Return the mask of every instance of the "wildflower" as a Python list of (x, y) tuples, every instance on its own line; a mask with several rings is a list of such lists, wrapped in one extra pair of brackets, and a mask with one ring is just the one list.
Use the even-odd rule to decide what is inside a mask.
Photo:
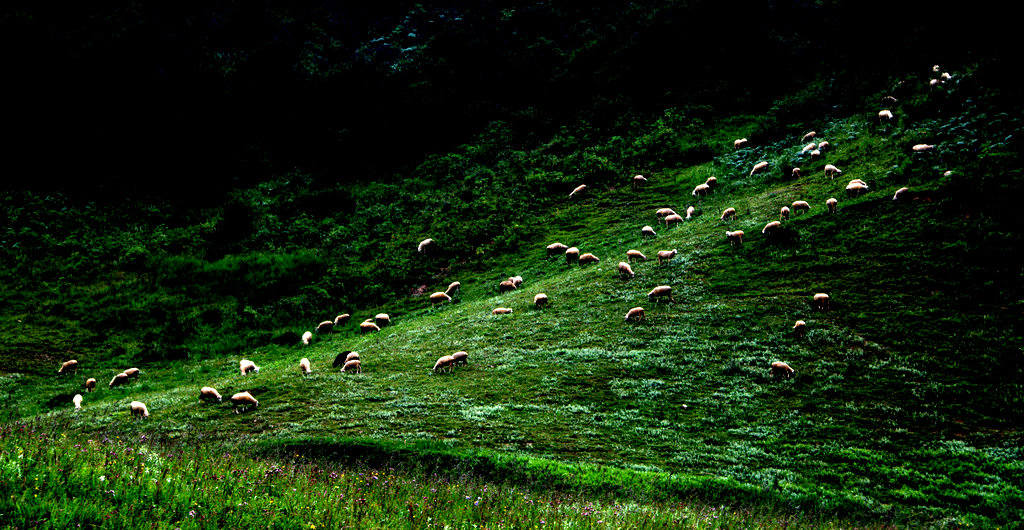
[(99, 478), (100, 481), (105, 481), (106, 479), (105, 475), (101, 475)]

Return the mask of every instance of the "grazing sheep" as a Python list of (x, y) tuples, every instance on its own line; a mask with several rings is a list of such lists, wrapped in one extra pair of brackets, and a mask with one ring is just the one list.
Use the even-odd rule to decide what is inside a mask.
[(251, 408), (258, 408), (259, 402), (247, 391), (234, 394), (230, 399), (233, 406), (234, 413), (238, 414), (241, 408), (244, 413), (247, 409), (244, 407), (251, 405)]
[(734, 140), (734, 147), (735, 149), (739, 149), (745, 147), (748, 143), (748, 139), (746, 138), (742, 138)]
[(803, 155), (817, 148), (817, 144), (812, 142), (804, 146), (801, 150), (800, 155)]
[(452, 354), (452, 357), (455, 359), (453, 364), (456, 366), (460, 364), (468, 366), (468, 352), (463, 351), (459, 351)]
[(667, 208), (660, 208), (656, 211), (656, 215), (660, 218), (664, 218), (665, 216), (677, 214), (670, 208), (665, 207)]
[(57, 373), (60, 374), (71, 372), (77, 373), (78, 365), (78, 361), (74, 359), (63, 362)]
[(805, 142), (816, 136), (816, 132), (814, 131), (810, 131), (803, 136), (801, 140), (803, 142)]
[(302, 343), (304, 346), (308, 346), (311, 342), (313, 337), (313, 333), (310, 331), (305, 331), (302, 336), (301, 339)]
[(571, 265), (578, 262), (580, 254), (578, 247), (569, 247), (565, 252), (565, 256), (567, 265)]
[(827, 141), (823, 141), (818, 144), (818, 150), (822, 152), (826, 151), (830, 147), (830, 143)]
[(216, 389), (212, 387), (206, 386), (201, 388), (199, 396), (199, 399), (204, 401), (215, 400), (222, 403), (222, 397)]
[(768, 161), (760, 161), (754, 165), (749, 175), (752, 176), (768, 167)]
[(832, 164), (825, 164), (824, 170), (825, 176), (834, 179), (836, 175), (839, 175), (843, 173), (839, 168)]
[(452, 299), (449, 295), (443, 292), (435, 292), (430, 295), (429, 299), (432, 304), (439, 304), (446, 301), (450, 302)]
[(642, 227), (641, 232), (642, 237), (656, 237), (657, 234), (651, 226), (647, 225), (647, 226)]
[(333, 328), (333, 321), (328, 320), (320, 323), (318, 325), (315, 329), (316, 334), (321, 334), (328, 333), (332, 332)]
[(351, 315), (346, 313), (345, 314), (341, 314), (336, 317), (333, 322), (333, 327), (338, 327), (346, 323), (351, 319)]
[(569, 198), (571, 198), (575, 195), (577, 194), (581, 194), (587, 189), (587, 185), (581, 185), (577, 187), (569, 194)]
[(801, 320), (797, 320), (792, 328), (794, 333), (799, 336), (803, 337), (806, 333), (807, 326), (805, 321)]
[(810, 152), (810, 155), (811, 159), (816, 159), (820, 157), (821, 155), (821, 150), (819, 149), (815, 149)]
[(885, 109), (878, 112), (879, 121), (886, 120), (891, 120), (895, 118), (893, 114), (889, 109)]
[(885, 105), (893, 105), (897, 103), (897, 99), (895, 97), (891, 96), (886, 96), (882, 98), (882, 104)]
[(639, 322), (645, 320), (645, 311), (643, 307), (635, 307), (630, 309), (625, 316), (625, 321), (632, 321)]
[(343, 351), (337, 355), (332, 363), (332, 367), (336, 368), (343, 366), (345, 362), (354, 359), (359, 359), (359, 354), (355, 352), (351, 351)]
[(800, 200), (802, 201), (794, 201), (791, 206), (793, 212), (806, 212), (810, 210), (810, 206), (808, 202)]
[(647, 257), (642, 253), (637, 250), (631, 249), (626, 251), (627, 260), (628, 262), (637, 261), (646, 261)]
[(450, 283), (445, 292), (450, 298), (456, 291), (461, 292), (461, 283), (457, 281)]
[(787, 220), (790, 218), (790, 214), (791, 212), (789, 207), (788, 206), (784, 206), (780, 208), (780, 219), (783, 220)]
[(118, 374), (113, 377), (109, 384), (109, 388), (113, 388), (127, 384), (130, 380), (126, 374), (122, 372)]
[(933, 78), (929, 80), (929, 87), (933, 87), (938, 86), (940, 82), (938, 79), (934, 78)]
[(917, 144), (912, 147), (913, 152), (921, 152), (933, 150), (935, 146), (930, 144)]
[(892, 201), (898, 201), (909, 195), (909, 188), (905, 187), (902, 187), (895, 192)]
[(302, 374), (311, 374), (311, 370), (312, 371), (310, 362), (308, 358), (302, 358), (299, 363), (299, 369)]
[(88, 378), (85, 382), (85, 387), (87, 391), (88, 392), (92, 392), (95, 388), (97, 384), (97, 380), (94, 378)]
[(771, 363), (770, 368), (770, 377), (775, 378), (779, 377), (786, 378), (791, 377), (796, 371), (787, 364), (788, 363), (776, 361)]
[(693, 196), (698, 198), (703, 197), (711, 193), (712, 189), (707, 183), (698, 185), (693, 189), (692, 194)]
[(939, 72), (941, 68), (940, 65), (937, 64), (932, 67), (932, 71), (936, 73), (938, 73)]
[(515, 286), (517, 289), (524, 281), (522, 277), (517, 275), (518, 276), (509, 277), (508, 280), (512, 282)]
[(766, 224), (761, 233), (766, 236), (768, 239), (772, 239), (781, 233), (782, 226), (780, 221), (773, 221)]
[(869, 187), (865, 184), (857, 182), (850, 182), (846, 187), (846, 191), (849, 196), (857, 196), (868, 191)]
[(721, 216), (721, 220), (724, 221), (732, 219), (735, 219), (736, 215), (736, 209), (733, 207), (729, 207), (724, 210)]
[(499, 283), (499, 293), (503, 293), (516, 290), (517, 288), (514, 282), (510, 280), (505, 280)]
[(548, 305), (549, 300), (547, 295), (544, 293), (537, 293), (534, 298), (534, 303), (537, 308), (542, 308)]
[(836, 198), (831, 198), (826, 201), (826, 205), (829, 213), (832, 214), (836, 213), (837, 207), (838, 202)]
[[(354, 360), (361, 360), (360, 354), (359, 353), (350, 351), (351, 352), (347, 352), (347, 354), (345, 357), (344, 362), (348, 362)], [(343, 362), (342, 365), (344, 364)]]
[(667, 297), (670, 302), (674, 303), (674, 298), (672, 295), (672, 290), (671, 286), (664, 285), (656, 287), (648, 294), (649, 301), (654, 302), (662, 298)]
[(428, 238), (418, 243), (418, 252), (422, 253), (427, 251), (435, 245), (434, 239)]
[(649, 181), (644, 176), (640, 175), (635, 175), (632, 180), (632, 184), (634, 189), (640, 188), (645, 185)]
[(133, 417), (145, 418), (150, 416), (147, 406), (143, 402), (137, 401), (132, 401), (130, 404), (130, 412)]
[(601, 260), (592, 253), (585, 253), (579, 256), (579, 264), (580, 266), (592, 263), (597, 263)]
[(443, 372), (446, 368), (449, 373), (453, 370), (456, 360), (454, 356), (450, 355), (446, 355), (440, 357), (436, 362), (431, 371), (438, 372)]
[(547, 251), (547, 254), (549, 257), (559, 255), (569, 248), (569, 247), (563, 244), (557, 242), (551, 244), (546, 247)]
[(619, 274), (622, 279), (629, 279), (634, 278), (635, 274), (628, 262), (618, 262), (618, 268)]
[(671, 261), (677, 254), (677, 249), (674, 249), (670, 251), (658, 251), (657, 256), (658, 262), (660, 266), (663, 262), (667, 261)]
[(738, 246), (742, 245), (744, 233), (741, 229), (736, 231), (727, 231), (725, 232), (727, 239), (732, 246)]
[(122, 373), (124, 373), (130, 378), (138, 378), (141, 372), (138, 368), (129, 368)]
[(947, 72), (943, 72), (940, 76), (941, 83), (947, 81), (951, 79), (951, 75)]
[(240, 359), (239, 366), (241, 375), (246, 375), (251, 372), (259, 373), (260, 369), (255, 363), (250, 360), (246, 359)]
[(718, 181), (717, 177), (711, 176), (706, 179), (705, 184), (706, 185), (713, 190), (713, 189), (717, 187)]
[(72, 401), (74, 405), (75, 410), (81, 410), (82, 408), (81, 403), (82, 405), (83, 397), (81, 394), (77, 394), (73, 397)]
[(683, 218), (677, 214), (671, 214), (673, 215), (665, 216), (664, 220), (666, 227), (671, 223), (681, 223), (683, 220)]
[(382, 328), (386, 326), (391, 326), (391, 319), (389, 315), (385, 313), (377, 313), (374, 318), (374, 322), (378, 327)]
[(791, 175), (793, 178), (797, 178), (801, 176), (801, 169), (798, 167), (794, 167), (792, 170)]
[(510, 314), (513, 312), (511, 308), (506, 308), (500, 307), (492, 310), (492, 315)]
[(691, 206), (689, 206), (686, 211), (686, 215), (685, 219), (688, 220), (692, 219), (695, 213), (695, 207)]
[(830, 298), (828, 294), (824, 293), (818, 293), (813, 296), (813, 304), (818, 310), (823, 311), (828, 311), (830, 304)]
[(351, 359), (353, 360), (346, 361), (341, 370), (341, 373), (345, 373), (353, 370), (356, 374), (361, 373), (361, 360), (357, 359)]
[(948, 170), (943, 173), (944, 178), (945, 177), (949, 177), (953, 175), (955, 173), (951, 170)]
[(378, 332), (382, 329), (374, 323), (372, 319), (368, 319), (360, 324), (360, 333)]

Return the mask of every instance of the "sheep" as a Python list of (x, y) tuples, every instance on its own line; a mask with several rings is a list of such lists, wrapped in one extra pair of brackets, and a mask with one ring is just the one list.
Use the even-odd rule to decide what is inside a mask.
[(864, 184), (856, 182), (852, 182), (846, 186), (846, 191), (849, 196), (857, 196), (868, 191), (869, 187)]
[(74, 407), (75, 410), (81, 410), (82, 408), (81, 403), (82, 405), (83, 397), (81, 394), (75, 394), (75, 395), (72, 400)]
[(951, 170), (948, 170), (943, 173), (943, 177), (949, 177), (953, 175), (955, 173)]
[(499, 293), (503, 293), (516, 290), (517, 288), (514, 283), (510, 280), (505, 280), (499, 283)]
[(461, 283), (457, 281), (453, 281), (455, 282), (450, 283), (445, 292), (450, 298), (455, 292), (461, 292)]
[(642, 227), (641, 232), (642, 237), (656, 237), (657, 235), (653, 228), (647, 224), (646, 226)]
[(786, 378), (791, 377), (796, 371), (784, 362), (777, 361), (770, 364), (770, 377), (775, 378), (779, 377)]
[(940, 76), (940, 82), (944, 82), (950, 80), (952, 75), (947, 72), (943, 72)]
[(59, 374), (67, 373), (72, 371), (76, 373), (78, 368), (78, 360), (72, 359), (62, 363), (60, 367), (57, 372)]
[(728, 240), (732, 246), (738, 246), (742, 245), (744, 233), (741, 229), (736, 231), (726, 231), (725, 234)]
[(891, 96), (886, 96), (881, 99), (883, 100), (882, 101), (883, 105), (893, 105), (897, 103), (897, 99), (895, 97)]
[(512, 282), (515, 286), (517, 289), (522, 284), (524, 280), (523, 280), (522, 276), (518, 276), (509, 277), (508, 280)]
[(820, 157), (821, 155), (821, 150), (819, 149), (815, 149), (810, 152), (810, 155), (811, 159), (816, 159)]
[(124, 373), (130, 378), (138, 378), (140, 374), (141, 373), (139, 369), (135, 367), (124, 370)]
[(801, 201), (794, 201), (791, 206), (793, 212), (806, 212), (810, 210), (810, 206), (808, 202), (800, 200)]
[(564, 253), (569, 247), (565, 245), (558, 242), (556, 242), (546, 246), (547, 254), (549, 257), (558, 255)]
[(443, 292), (435, 292), (430, 295), (429, 299), (432, 304), (438, 304), (442, 303), (446, 301), (450, 302), (452, 299), (449, 295)]
[(579, 256), (579, 265), (581, 266), (592, 263), (596, 263), (600, 262), (600, 259), (592, 253), (585, 253)]
[(933, 78), (929, 80), (929, 87), (935, 87), (939, 85), (939, 80), (935, 78)]
[(711, 176), (706, 179), (705, 184), (706, 185), (713, 190), (713, 189), (717, 187), (718, 181), (717, 177)]
[(259, 373), (260, 369), (255, 363), (250, 360), (246, 359), (241, 359), (239, 362), (240, 373), (244, 376), (251, 372)]
[(499, 307), (492, 310), (492, 315), (510, 314), (514, 311), (510, 308)]
[(692, 219), (695, 213), (695, 207), (691, 206), (689, 206), (686, 211), (686, 215), (685, 219), (688, 220)]
[(341, 373), (345, 373), (351, 371), (353, 371), (358, 374), (361, 373), (361, 360), (357, 359), (346, 361), (341, 370)]
[(665, 216), (677, 214), (670, 208), (665, 207), (667, 208), (660, 208), (656, 211), (656, 215), (660, 218), (664, 218)]
[(310, 362), (308, 358), (301, 358), (299, 364), (299, 369), (302, 374), (311, 374), (311, 370), (312, 371)]
[(726, 221), (731, 219), (735, 219), (736, 215), (736, 209), (733, 207), (729, 207), (724, 210), (721, 216), (721, 221)]
[(801, 149), (800, 154), (801, 155), (803, 155), (817, 148), (817, 144), (812, 142), (806, 145)]
[(825, 203), (830, 214), (834, 214), (837, 210), (837, 206), (838, 202), (836, 198), (830, 198)]
[(670, 302), (674, 303), (674, 298), (672, 295), (672, 290), (671, 286), (664, 285), (656, 287), (648, 293), (649, 301), (653, 302), (664, 297), (668, 298)]
[(781, 233), (781, 221), (773, 221), (766, 224), (761, 233), (770, 239), (775, 237)]
[(830, 298), (828, 294), (824, 293), (818, 293), (814, 294), (812, 299), (814, 307), (821, 311), (828, 311), (830, 304)]
[(660, 266), (663, 262), (667, 261), (671, 261), (677, 254), (677, 249), (674, 249), (670, 251), (658, 251), (657, 256), (658, 262)]
[(87, 391), (88, 392), (92, 392), (95, 388), (97, 384), (97, 380), (94, 378), (88, 378), (85, 382), (85, 387)]
[(431, 247), (432, 249), (435, 243), (433, 239), (428, 238), (421, 241), (418, 245), (418, 252), (421, 253), (427, 252)]
[(637, 261), (646, 261), (647, 257), (641, 252), (637, 250), (631, 249), (626, 251), (627, 260), (628, 262)]
[(345, 362), (354, 359), (360, 359), (358, 352), (348, 351), (343, 351), (337, 355), (332, 363), (332, 367), (336, 368), (343, 366)]
[(797, 320), (792, 328), (794, 333), (798, 336), (804, 336), (806, 333), (807, 326), (805, 321), (801, 320)]
[(824, 170), (825, 176), (834, 179), (836, 175), (839, 175), (843, 173), (838, 167), (832, 164), (825, 164)]
[(351, 315), (346, 313), (342, 314), (336, 316), (333, 322), (333, 326), (338, 327), (346, 323), (351, 319)]
[(569, 198), (571, 198), (575, 195), (577, 194), (581, 194), (587, 189), (587, 185), (581, 185), (574, 188), (570, 194), (569, 193)]
[(671, 223), (679, 223), (683, 221), (683, 218), (677, 214), (671, 214), (673, 215), (665, 216), (664, 220), (666, 227)]
[[(356, 352), (350, 351), (351, 352), (347, 352), (347, 354), (344, 360), (344, 362), (348, 362), (352, 360), (361, 360), (360, 354)], [(343, 362), (342, 365), (344, 364)]]
[(878, 117), (879, 121), (886, 120), (891, 120), (895, 118), (893, 114), (889, 109), (885, 109), (878, 112)]
[(385, 313), (377, 313), (374, 318), (374, 323), (380, 328), (391, 325), (391, 319), (389, 315)]
[(203, 401), (215, 400), (219, 402), (223, 402), (223, 398), (215, 388), (207, 386), (200, 388), (199, 399)]
[(902, 187), (895, 192), (892, 200), (897, 201), (902, 200), (905, 196), (909, 196), (909, 187)]
[(333, 328), (333, 321), (328, 320), (320, 323), (318, 325), (315, 329), (315, 333), (319, 335), (319, 334), (323, 334), (332, 332)]
[(780, 220), (788, 220), (790, 216), (790, 208), (787, 206), (782, 206), (780, 209)]
[(544, 293), (537, 293), (534, 298), (534, 305), (538, 308), (542, 308), (548, 305), (549, 300), (547, 295)]
[(812, 138), (816, 137), (816, 133), (815, 131), (811, 131), (802, 136), (801, 142), (805, 142)]
[(453, 370), (454, 365), (456, 361), (455, 357), (451, 355), (445, 355), (438, 358), (438, 359), (432, 369), (432, 371), (437, 372), (443, 372), (446, 368), (449, 373)]
[(941, 68), (940, 65), (937, 64), (932, 67), (932, 72), (938, 73), (939, 72)]
[(692, 195), (699, 198), (708, 195), (712, 191), (710, 186), (706, 184), (700, 184), (695, 187), (692, 192)]
[(570, 266), (579, 260), (580, 252), (577, 247), (569, 247), (565, 252), (566, 263)]
[(147, 406), (143, 402), (137, 401), (132, 401), (129, 406), (130, 408), (130, 412), (133, 417), (146, 418), (150, 416)]
[(250, 409), (245, 409), (246, 406), (250, 405), (254, 408), (258, 408), (259, 404), (258, 400), (251, 395), (248, 391), (237, 393), (231, 396), (230, 400), (233, 406), (233, 410), (235, 414), (239, 414), (242, 407), (242, 412)]
[(302, 345), (306, 346), (310, 345), (311, 342), (313, 337), (313, 333), (310, 331), (305, 331), (302, 335), (301, 339)]
[(628, 262), (618, 262), (618, 270), (619, 274), (622, 279), (629, 279), (634, 278), (635, 274)]
[(127, 384), (129, 380), (128, 376), (123, 372), (114, 376), (111, 380), (108, 386), (110, 389)]
[(460, 364), (468, 366), (468, 352), (462, 351), (458, 351), (452, 354), (454, 360), (453, 366), (454, 364), (456, 366)]
[(923, 152), (933, 150), (935, 146), (930, 144), (917, 144), (912, 147), (913, 152)]
[(736, 149), (740, 149), (744, 147), (748, 144), (748, 139), (746, 138), (742, 138), (734, 140), (734, 148)]
[(799, 178), (801, 175), (801, 169), (798, 167), (794, 167), (791, 172), (791, 176), (794, 178)]
[(818, 144), (818, 151), (823, 152), (830, 148), (830, 143), (827, 141), (823, 141)]
[(768, 161), (760, 161), (754, 165), (749, 175), (752, 176), (768, 167)]
[(849, 182), (852, 184), (854, 183), (867, 186), (866, 185), (866, 182), (861, 179), (853, 179)]
[(637, 189), (644, 186), (648, 181), (644, 176), (640, 175), (635, 175), (632, 180), (633, 189)]
[(634, 307), (627, 312), (625, 316), (625, 321), (632, 321), (639, 322), (645, 320), (645, 311), (643, 307)]

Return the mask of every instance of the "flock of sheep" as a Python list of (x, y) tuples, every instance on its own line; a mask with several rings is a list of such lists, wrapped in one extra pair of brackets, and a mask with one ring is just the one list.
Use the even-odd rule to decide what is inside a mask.
[[(782, 223), (793, 215), (810, 211), (811, 205), (807, 201), (799, 200), (780, 208), (780, 219), (767, 222), (761, 233), (769, 242), (782, 233)], [(592, 253), (581, 253), (579, 248), (556, 242), (546, 246), (548, 257), (564, 255), (567, 264), (583, 266), (601, 261)], [(457, 365), (468, 365), (468, 353), (463, 350), (439, 358), (431, 369), (435, 372), (452, 372)], [(337, 356), (333, 364), (343, 373), (350, 372), (361, 373), (361, 360), (358, 352), (344, 351)], [(635, 275), (631, 263), (647, 261), (648, 257), (638, 250), (630, 249), (626, 251), (626, 261), (618, 262), (617, 271), (622, 279), (632, 279)], [(693, 205), (687, 207), (685, 217), (666, 207), (657, 209), (655, 214), (667, 227), (693, 218), (697, 210)], [(236, 413), (258, 407), (259, 402), (249, 391), (233, 394), (230, 399)], [(387, 313), (380, 313), (361, 322), (359, 328), (361, 333), (378, 331), (392, 323)], [(445, 291), (432, 293), (428, 298), (432, 305), (450, 302), (461, 289), (461, 282), (451, 282)], [(315, 329), (316, 334), (329, 334), (349, 321), (352, 316), (346, 313), (320, 323)], [(801, 147), (800, 156), (809, 155), (812, 160), (818, 159), (832, 146), (828, 141), (812, 142)], [(109, 384), (109, 389), (127, 384), (141, 374), (139, 368), (130, 368), (115, 375)], [(709, 177), (705, 182), (696, 186), (691, 193), (698, 201), (713, 193), (718, 184), (717, 177)], [(654, 287), (647, 295), (650, 302), (665, 300), (675, 303), (671, 285), (663, 285)], [(785, 362), (775, 361), (769, 365), (769, 375), (774, 378), (789, 378), (796, 371)], [(855, 197), (870, 190), (867, 182), (853, 178), (844, 188), (848, 196)], [(498, 293), (517, 291), (524, 281), (520, 275), (499, 282)], [(223, 398), (214, 387), (205, 386), (200, 389), (199, 400), (222, 402)], [(812, 296), (812, 307), (821, 311), (829, 310), (830, 296), (824, 292)], [(139, 401), (131, 401), (129, 408), (132, 417), (149, 418), (148, 406)], [(642, 322), (645, 318), (645, 308), (633, 306), (625, 315), (625, 322)], [(733, 246), (741, 246), (745, 233), (741, 230), (725, 230), (726, 240)], [(260, 368), (247, 358), (239, 362), (240, 375), (259, 372)], [(669, 262), (677, 255), (677, 249), (657, 251), (658, 265)], [(80, 363), (74, 359), (62, 363), (57, 374), (76, 372)], [(421, 254), (431, 251), (438, 244), (429, 237), (419, 243), (417, 249)], [(721, 212), (720, 220), (727, 223), (736, 219), (738, 211), (731, 206)], [(833, 179), (844, 172), (831, 163), (824, 165), (824, 176)], [(547, 307), (549, 300), (547, 293), (536, 293), (534, 303), (537, 308)], [(804, 320), (797, 320), (792, 329), (797, 336), (804, 336), (808, 326)], [(313, 372), (309, 358), (302, 358), (299, 363), (300, 374), (307, 375)], [(893, 112), (887, 107), (876, 113), (880, 122), (895, 119)], [(929, 85), (935, 87), (951, 79), (951, 74), (944, 73), (930, 80)], [(769, 168), (768, 161), (759, 161), (751, 168), (750, 177)], [(829, 214), (837, 213), (838, 200), (833, 196), (824, 202)], [(631, 179), (634, 189), (647, 185), (647, 177), (638, 174)], [(903, 187), (895, 191), (892, 201), (900, 201), (909, 195), (909, 188)], [(658, 236), (653, 227), (648, 225), (641, 228), (641, 238)], [(749, 140), (741, 137), (733, 142), (734, 149), (739, 150), (750, 146)], [(912, 152), (925, 152), (934, 149), (935, 145), (917, 144), (912, 147)], [(310, 345), (315, 333), (307, 330), (301, 337), (302, 346)], [(83, 383), (88, 393), (95, 390), (97, 379), (89, 378)], [(580, 184), (571, 191), (570, 198), (582, 195), (588, 187)], [(83, 396), (77, 393), (72, 400), (76, 411), (82, 408)], [(492, 310), (493, 315), (511, 314), (512, 308), (499, 307)], [(818, 133), (811, 131), (802, 136), (801, 143), (814, 139)], [(882, 101), (887, 105), (896, 103), (895, 97), (887, 96)], [(796, 167), (791, 170), (794, 177), (801, 176), (801, 169)], [(936, 64), (931, 70), (937, 74), (941, 68)]]

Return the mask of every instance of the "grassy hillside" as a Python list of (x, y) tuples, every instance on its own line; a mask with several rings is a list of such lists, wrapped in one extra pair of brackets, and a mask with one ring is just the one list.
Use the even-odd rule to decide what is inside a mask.
[[(464, 287), (454, 303), (431, 309), (422, 295), (357, 310), (345, 330), (302, 348), (294, 336), (343, 309), (327, 303), (309, 323), (269, 333), (291, 339), (201, 360), (145, 364), (142, 379), (126, 387), (87, 394), (84, 412), (74, 413), (68, 404), (87, 374), (103, 383), (133, 359), (129, 348), (86, 358), (79, 376), (54, 377), (49, 364), (31, 373), (9, 373), (0, 381), (5, 413), (84, 436), (158, 437), (170, 444), (207, 442), (279, 459), (303, 448), (323, 458), (438, 466), (453, 463), (488, 479), (658, 503), (691, 499), (763, 507), (776, 514), (811, 513), (805, 525), (838, 517), (867, 522), (992, 525), (1019, 521), (1024, 515), (1024, 471), (1021, 467), (1020, 263), (1004, 252), (1021, 243), (998, 208), (1021, 183), (1014, 152), (1021, 119), (978, 95), (975, 76), (960, 72), (946, 88), (930, 91), (919, 78), (900, 90), (895, 123), (877, 124), (878, 95), (865, 99), (863, 112), (779, 130), (733, 119), (705, 129), (718, 155), (709, 161), (648, 172), (650, 187), (632, 191), (628, 173), (574, 201), (560, 191), (534, 205), (510, 227), (522, 245), (486, 247), (473, 262), (430, 277), (427, 294), (459, 279)], [(247, 389), (261, 401), (257, 411), (234, 416), (227, 404), (199, 404), (196, 395), (207, 384), (226, 395)], [(640, 226), (657, 224), (655, 209), (668, 206), (680, 212), (693, 203), (700, 215), (676, 227), (659, 226), (657, 239), (641, 240)], [(596, 254), (602, 262), (578, 268), (545, 256), (544, 246), (556, 240)], [(785, 237), (773, 243), (760, 234), (763, 226), (794, 200), (808, 200), (812, 211), (785, 222)], [(679, 249), (671, 263), (634, 263), (635, 279), (621, 280), (615, 266), (632, 247), (653, 258), (658, 250)], [(801, 134), (812, 128), (833, 146), (819, 161), (800, 156)], [(394, 325), (372, 335), (357, 335), (354, 324), (379, 310), (391, 312)], [(470, 352), (470, 364), (450, 374), (431, 373), (434, 360), (459, 349)], [(362, 353), (363, 374), (339, 374), (330, 362), (345, 349)], [(63, 331), (50, 320), (27, 311), (23, 320), (43, 319), (30, 343), (59, 342)], [(651, 304), (645, 294), (656, 285), (672, 285), (675, 304)], [(129, 421), (127, 402), (144, 400), (154, 415), (145, 422)], [(689, 192), (711, 175), (721, 183), (713, 195), (697, 202)], [(792, 379), (772, 380), (767, 366), (778, 359), (797, 369)], [(498, 295), (497, 282), (516, 273), (526, 279), (519, 291)], [(491, 198), (519, 205), (531, 198), (524, 185)], [(391, 265), (418, 268), (383, 256), (365, 262), (365, 275)], [(843, 186), (854, 177), (866, 180), (871, 192), (848, 198)], [(454, 221), (501, 225), (485, 208)], [(831, 311), (813, 311), (809, 300), (818, 291), (832, 295)], [(625, 323), (622, 317), (634, 305), (648, 309), (645, 323)], [(243, 356), (261, 365), (261, 373), (242, 377), (236, 367)], [(744, 246), (733, 249), (724, 238), (724, 230), (745, 230)], [(737, 151), (723, 146), (738, 135), (754, 138), (753, 147)], [(394, 233), (402, 249), (430, 232)], [(298, 373), (298, 358), (310, 357), (315, 372), (306, 378)], [(538, 291), (549, 294), (551, 307), (536, 310), (531, 301)], [(894, 190), (909, 185), (913, 199), (894, 203)], [(729, 223), (718, 220), (723, 208), (735, 207), (739, 218)], [(822, 176), (827, 162), (845, 171), (835, 180)], [(759, 160), (769, 161), (769, 171), (749, 176), (750, 167)], [(805, 338), (790, 332), (798, 318), (809, 323)], [(829, 197), (839, 198), (839, 211), (830, 216), (823, 205)], [(911, 145), (936, 143), (934, 152), (912, 153)], [(29, 443), (9, 429), (6, 444)], [(186, 501), (167, 516), (182, 521)], [(512, 315), (491, 315), (498, 306), (513, 308)], [(105, 288), (116, 296), (117, 282), (107, 277)], [(5, 494), (0, 511), (12, 510)]]

